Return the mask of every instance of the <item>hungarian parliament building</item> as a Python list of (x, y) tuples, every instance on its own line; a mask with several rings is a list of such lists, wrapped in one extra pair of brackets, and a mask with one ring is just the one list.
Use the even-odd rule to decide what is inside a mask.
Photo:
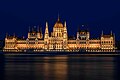
[(19, 38), (15, 36), (16, 35), (10, 36), (6, 35), (5, 41), (5, 45), (3, 50), (6, 51), (13, 51), (18, 52), (22, 51), (33, 50), (37, 52), (44, 51), (75, 51), (85, 50), (86, 51), (94, 51), (98, 52), (105, 51), (111, 51), (115, 50), (115, 34), (112, 33), (112, 32), (108, 35), (103, 34), (103, 31), (99, 39), (90, 39), (90, 32), (87, 30), (78, 30), (76, 34), (76, 38), (69, 38), (68, 36), (66, 22), (65, 20), (64, 24), (61, 23), (59, 17), (58, 18), (58, 19), (54, 25), (53, 29), (53, 33), (52, 31), (50, 35), (49, 28), (49, 26), (47, 22), (46, 21), (46, 26), (44, 36), (42, 32), (42, 30), (38, 27), (39, 28), (35, 28), (29, 29), (28, 36), (27, 38)]

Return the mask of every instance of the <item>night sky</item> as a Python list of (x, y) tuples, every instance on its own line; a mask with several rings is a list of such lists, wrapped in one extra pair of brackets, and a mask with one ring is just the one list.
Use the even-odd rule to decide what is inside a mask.
[[(91, 38), (96, 38), (100, 36), (103, 29), (104, 33), (108, 34), (112, 31), (111, 30), (116, 34), (116, 39), (119, 40), (120, 40), (120, 31), (119, 33), (120, 25), (120, 0), (0, 0), (0, 39), (4, 39), (6, 33), (11, 34), (17, 33), (15, 34), (20, 37), (23, 36), (27, 37), (27, 33), (29, 29), (29, 26), (33, 27), (34, 26), (41, 26), (44, 34), (45, 26), (45, 22), (48, 21), (49, 27), (49, 31), (52, 31), (54, 25), (57, 20), (58, 14), (59, 12), (61, 22), (62, 22), (66, 21), (67, 23), (68, 32), (69, 36), (72, 35), (76, 36), (76, 33), (79, 26), (82, 29), (89, 29), (89, 30), (91, 34)], [(83, 25), (84, 25), (84, 27), (80, 26)]]

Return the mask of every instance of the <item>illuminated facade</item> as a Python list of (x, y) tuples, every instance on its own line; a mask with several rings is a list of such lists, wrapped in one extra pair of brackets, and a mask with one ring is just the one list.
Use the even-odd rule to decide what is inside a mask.
[(100, 39), (90, 39), (90, 32), (87, 30), (78, 30), (76, 36), (77, 34), (76, 38), (69, 39), (68, 36), (66, 22), (65, 20), (64, 24), (61, 23), (59, 17), (53, 28), (53, 33), (52, 31), (50, 35), (48, 23), (46, 21), (46, 26), (44, 35), (43, 37), (42, 30), (38, 28), (40, 27), (38, 27), (36, 31), (35, 28), (29, 29), (28, 35), (27, 39), (23, 38), (18, 38), (14, 35), (15, 36), (10, 36), (6, 35), (5, 42), (4, 52), (5, 51), (11, 51), (9, 50), (22, 51), (30, 50), (39, 51), (66, 51), (64, 50), (68, 51), (75, 50), (79, 51), (80, 50), (84, 50), (88, 51), (95, 50), (99, 51), (106, 50), (114, 50), (115, 48), (115, 36), (112, 32), (108, 35), (104, 35), (102, 31), (102, 33)]

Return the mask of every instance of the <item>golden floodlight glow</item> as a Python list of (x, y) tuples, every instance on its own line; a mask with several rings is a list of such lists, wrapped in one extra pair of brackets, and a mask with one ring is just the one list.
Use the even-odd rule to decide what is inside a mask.
[[(104, 35), (102, 30), (102, 32), (101, 37), (98, 39), (90, 39), (90, 32), (87, 30), (78, 30), (76, 36), (77, 34), (76, 38), (74, 37), (68, 37), (67, 28), (66, 20), (63, 25), (61, 21), (60, 23), (60, 19), (58, 16), (58, 19), (53, 28), (53, 33), (52, 31), (50, 36), (49, 31), (48, 21), (47, 23), (46, 21), (46, 26), (44, 36), (43, 36), (41, 28), (38, 27), (36, 31), (36, 27), (33, 27), (32, 29), (29, 27), (28, 37), (25, 40), (25, 37), (21, 38), (16, 37), (15, 35), (11, 36), (6, 35), (5, 42), (4, 51), (15, 51), (19, 52), (22, 51), (33, 50), (38, 52), (45, 51), (76, 51), (82, 50), (91, 51), (97, 51), (97, 52), (105, 50), (108, 51), (114, 50), (115, 48), (115, 36), (112, 32), (108, 35)], [(81, 26), (84, 27), (84, 25)]]

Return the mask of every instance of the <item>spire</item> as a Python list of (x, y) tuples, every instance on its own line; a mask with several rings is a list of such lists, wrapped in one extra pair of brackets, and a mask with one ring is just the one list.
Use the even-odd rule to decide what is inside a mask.
[(111, 31), (111, 35), (113, 35), (112, 30)]
[(30, 31), (30, 25), (29, 27), (29, 33)]
[(46, 22), (46, 28), (48, 28), (48, 22)]
[(25, 39), (24, 35), (22, 38)]
[(39, 26), (38, 24), (37, 31), (40, 32), (39, 30)]
[(40, 27), (40, 33), (42, 33), (42, 27)]
[(6, 33), (6, 39), (8, 37), (8, 33)]
[(114, 36), (114, 41), (115, 39), (115, 33), (113, 34)]
[(67, 33), (66, 21), (64, 23), (64, 31)]
[(66, 20), (64, 23), (64, 27), (66, 27)]
[(15, 32), (13, 35), (14, 39), (15, 37)]
[(64, 40), (66, 40), (68, 36), (67, 37), (67, 32), (66, 21), (64, 23), (64, 35), (63, 36)]
[(104, 33), (102, 29), (102, 37)]
[(34, 28), (32, 28), (32, 33), (34, 30)]
[(59, 12), (58, 14), (58, 21), (60, 21)]
[(48, 23), (46, 21), (46, 26), (45, 33), (45, 37), (43, 38), (48, 39), (49, 35), (48, 28)]

